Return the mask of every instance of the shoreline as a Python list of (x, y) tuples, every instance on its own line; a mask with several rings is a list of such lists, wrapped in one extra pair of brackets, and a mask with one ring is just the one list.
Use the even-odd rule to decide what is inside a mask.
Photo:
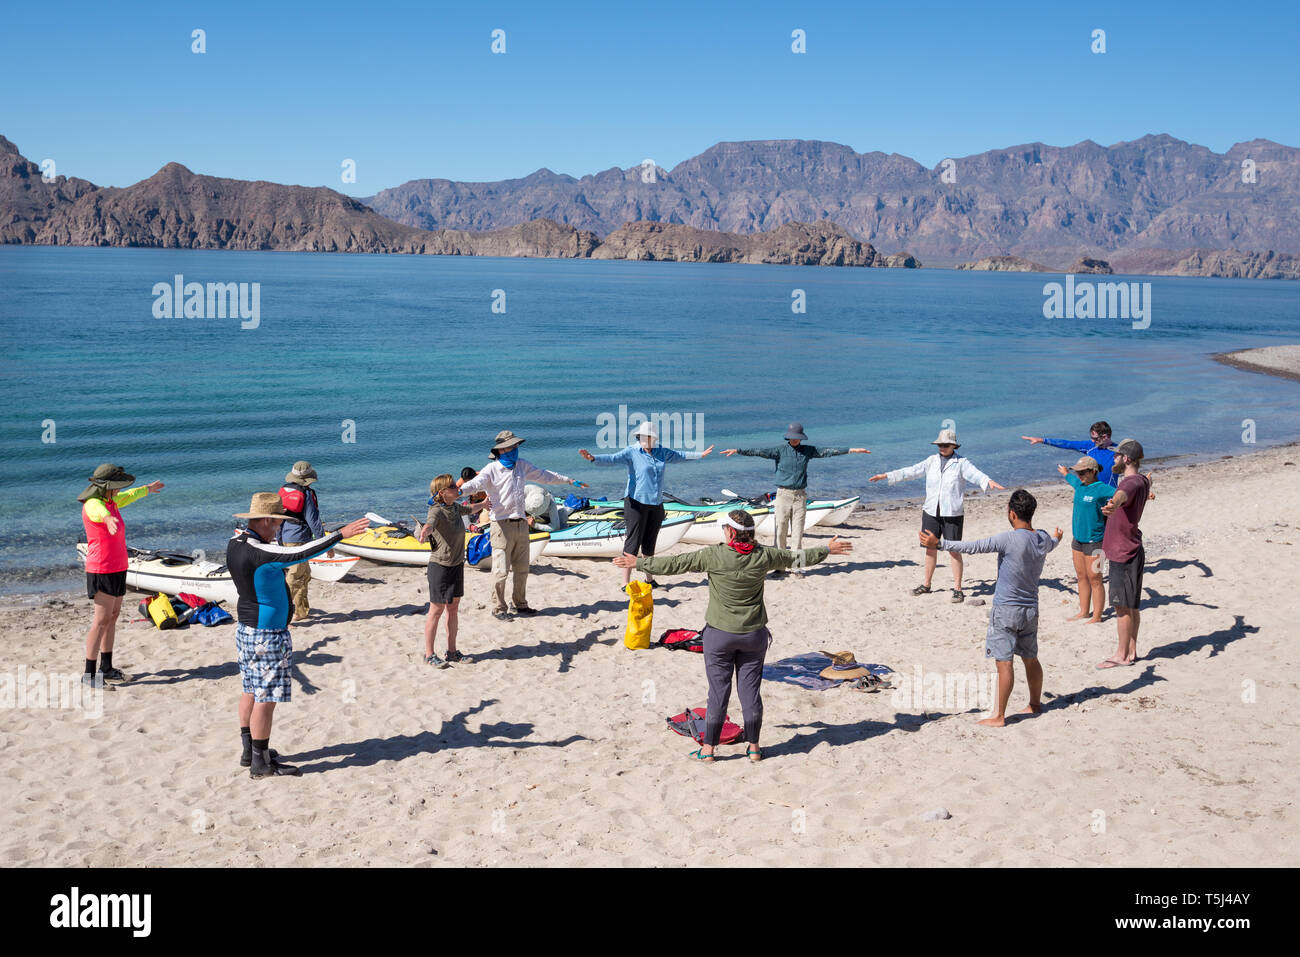
[(1211, 354), (1210, 358), (1224, 365), (1242, 370), (1270, 375), (1295, 381), (1300, 381), (1300, 345), (1259, 347)]
[[(1291, 441), (1224, 454), (1208, 453), (1189, 453), (1148, 459), (1143, 463), (1145, 469), (1158, 468), (1162, 474), (1180, 472), (1218, 462), (1289, 449), (1300, 451), (1300, 441)], [(61, 582), (48, 589), (0, 593), (0, 613), (27, 610), (58, 601), (76, 603), (82, 601), (82, 591)], [(845, 526), (870, 513), (890, 513), (905, 509), (920, 508), (924, 501), (923, 494), (902, 497), (879, 499), (867, 504), (860, 503), (851, 514)], [(970, 494), (970, 500), (987, 499), (1008, 496), (1015, 487), (1024, 488), (1040, 499), (1044, 492), (1057, 489), (1060, 483), (1049, 478), (1040, 481), (1008, 487), (1008, 491), (984, 493), (976, 491)], [(378, 570), (400, 567), (361, 559), (366, 566)], [(128, 596), (148, 594), (128, 587)], [(819, 531), (834, 534), (833, 529), (814, 526)], [(565, 561), (603, 561), (594, 559), (566, 559)], [(82, 573), (77, 571), (72, 581), (81, 581)], [(1255, 371), (1268, 372), (1272, 370), (1260, 369)], [(540, 562), (534, 566), (548, 564)]]

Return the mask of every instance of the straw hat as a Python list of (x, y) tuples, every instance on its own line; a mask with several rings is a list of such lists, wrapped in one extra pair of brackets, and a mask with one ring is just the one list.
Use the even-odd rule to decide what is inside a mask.
[(265, 518), (281, 520), (285, 520), (289, 518), (277, 493), (273, 492), (259, 492), (252, 495), (249, 513), (235, 513), (233, 517), (249, 520)]
[(109, 463), (104, 463), (97, 467), (89, 480), (90, 485), (78, 495), (78, 500), (84, 502), (104, 491), (121, 489), (130, 486), (135, 477), (116, 465)]
[(523, 443), (525, 440), (514, 435), (513, 431), (507, 430), (502, 430), (496, 436), (492, 451), (506, 451)]
[(944, 429), (939, 432), (938, 436), (931, 444), (939, 445), (950, 444), (959, 449), (960, 445), (957, 441), (955, 430), (949, 429)]
[(825, 651), (820, 652), (831, 659), (832, 665), (819, 673), (820, 677), (836, 680), (847, 680), (870, 675), (870, 671), (857, 662), (852, 652), (846, 651), (832, 653)]
[(301, 460), (295, 462), (291, 470), (285, 477), (285, 482), (306, 485), (308, 486), (318, 480), (317, 473), (309, 461)]

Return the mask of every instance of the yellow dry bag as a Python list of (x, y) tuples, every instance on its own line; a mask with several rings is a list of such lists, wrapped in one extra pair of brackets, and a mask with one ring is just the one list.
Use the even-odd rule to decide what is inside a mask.
[(653, 602), (651, 586), (647, 582), (632, 581), (625, 587), (630, 598), (628, 610), (627, 625), (624, 642), (626, 647), (633, 650), (648, 649), (651, 643), (650, 638), (653, 616)]
[(179, 621), (169, 596), (160, 592), (156, 597), (149, 601), (148, 608), (149, 615), (159, 629), (168, 629), (179, 626)]

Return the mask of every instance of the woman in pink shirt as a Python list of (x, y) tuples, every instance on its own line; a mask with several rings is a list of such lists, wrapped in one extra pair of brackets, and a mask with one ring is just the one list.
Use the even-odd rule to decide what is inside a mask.
[(116, 465), (106, 463), (98, 467), (90, 479), (90, 485), (77, 497), (82, 503), (82, 518), (87, 541), (86, 568), (87, 595), (95, 604), (93, 620), (86, 641), (84, 683), (93, 684), (95, 680), (96, 656), (101, 655), (100, 672), (104, 681), (123, 681), (126, 676), (112, 665), (115, 627), (126, 588), (126, 572), (129, 564), (124, 528), (119, 509), (149, 494), (161, 491), (165, 485), (160, 481), (123, 491), (135, 478)]

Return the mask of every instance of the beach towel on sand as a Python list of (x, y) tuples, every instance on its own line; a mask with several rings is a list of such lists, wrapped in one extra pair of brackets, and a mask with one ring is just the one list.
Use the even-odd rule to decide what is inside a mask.
[[(812, 690), (824, 690), (843, 684), (842, 680), (822, 678), (819, 673), (831, 664), (831, 660), (827, 655), (819, 653), (810, 653), (796, 656), (765, 665), (762, 678), (767, 681), (779, 681), (794, 684)], [(892, 673), (893, 669), (883, 665), (859, 663), (861, 667), (878, 676)]]
[[(690, 708), (682, 713), (666, 719), (670, 730), (684, 736), (690, 737), (698, 743), (704, 744), (706, 708)], [(730, 744), (740, 739), (744, 733), (743, 728), (731, 722), (728, 715), (724, 720), (718, 744)]]

